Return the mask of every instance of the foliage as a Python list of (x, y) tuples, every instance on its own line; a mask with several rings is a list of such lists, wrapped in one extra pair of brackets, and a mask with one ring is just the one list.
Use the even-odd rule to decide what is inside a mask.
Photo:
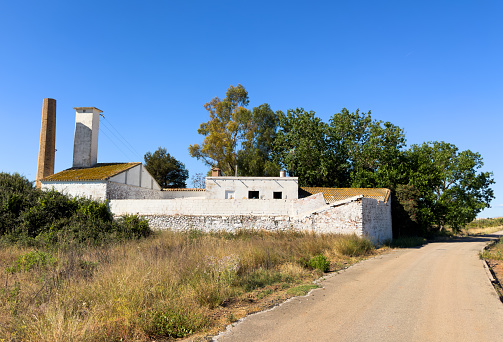
[(443, 142), (430, 142), (419, 145), (413, 145), (407, 153), (407, 157), (409, 164), (409, 183), (419, 190), (421, 194), (419, 216), (423, 224), (434, 225), (441, 231), (448, 224), (455, 232), (473, 220), (480, 211), (488, 207), (490, 202), (494, 197), (493, 191), (489, 186), (494, 183), (491, 172), (477, 172), (483, 165), (482, 156), (469, 150), (459, 152), (455, 145)]
[(501, 260), (503, 260), (503, 238), (500, 237), (496, 242), (491, 244), (481, 252), (480, 256), (484, 259)]
[(6, 271), (13, 274), (19, 272), (26, 272), (34, 268), (42, 268), (56, 264), (56, 259), (50, 254), (46, 252), (40, 251), (30, 251), (30, 252), (20, 255), (16, 260), (15, 264), (6, 268)]
[(193, 188), (204, 189), (206, 185), (205, 182), (205, 178), (203, 174), (204, 173), (196, 173), (191, 177), (191, 181)]
[(0, 236), (9, 233), (12, 229), (20, 224), (20, 217), (21, 213), (36, 204), (41, 191), (35, 188), (32, 182), (17, 173), (11, 175), (7, 173), (0, 173)]
[(186, 181), (188, 177), (188, 172), (185, 168), (185, 165), (169, 154), (165, 148), (160, 147), (152, 154), (151, 152), (147, 152), (144, 157), (145, 162), (145, 166), (148, 171), (154, 178), (162, 188), (186, 188)]
[(318, 254), (310, 259), (307, 264), (313, 269), (318, 269), (325, 273), (329, 271), (330, 267), (330, 262), (324, 255), (320, 254)]
[(251, 112), (245, 108), (249, 104), (248, 94), (244, 87), (239, 84), (236, 87), (232, 86), (228, 87), (224, 100), (216, 97), (204, 105), (205, 109), (210, 113), (210, 120), (201, 124), (197, 132), (205, 137), (202, 144), (189, 145), (189, 152), (191, 156), (203, 161), (207, 166), (220, 168), (223, 175), (233, 175), (237, 164), (237, 151), (239, 147), (239, 142), (244, 139), (249, 131)]
[(477, 219), (467, 224), (466, 228), (479, 228), (496, 227), (503, 226), (503, 217), (498, 217), (500, 218), (491, 218)]
[(245, 176), (269, 177), (273, 176), (278, 177), (280, 170), (280, 166), (272, 160), (273, 145), (276, 135), (279, 119), (280, 112), (274, 113), (268, 104), (263, 104), (253, 109), (248, 129), (249, 130), (246, 136), (246, 140), (242, 143), (242, 148), (237, 152), (238, 175)]
[(413, 236), (423, 234), (422, 227), (419, 221), (419, 203), (421, 196), (421, 194), (418, 189), (411, 185), (404, 185), (398, 184), (392, 193), (391, 203), (392, 209), (392, 217), (393, 237), (395, 238), (412, 235)]
[(358, 109), (351, 113), (344, 107), (340, 113), (334, 114), (330, 120), (328, 132), (329, 147), (333, 150), (332, 154), (339, 161), (339, 165), (335, 172), (338, 174), (336, 185), (340, 187), (346, 186), (355, 187), (392, 187), (397, 184), (403, 183), (402, 150), (405, 146), (405, 137), (402, 129), (389, 122), (372, 120), (370, 111), (360, 113)]
[(274, 141), (274, 160), (292, 176), (299, 177), (299, 186), (327, 186), (334, 183), (334, 175), (333, 171), (336, 161), (328, 148), (327, 135), (327, 125), (321, 121), (321, 119), (316, 117), (313, 111), (306, 112), (303, 108), (298, 108), (294, 110), (288, 110), (286, 114), (280, 113), (279, 118), (279, 130)]
[(71, 198), (56, 191), (41, 191), (35, 188), (25, 178), (18, 175), (0, 174), (0, 191), (3, 209), (0, 213), (0, 222), (6, 226), (0, 232), (0, 238), (6, 242), (12, 242), (30, 245), (50, 246), (85, 243), (98, 244), (116, 240), (135, 239), (148, 236), (151, 232), (147, 222), (134, 215), (127, 216), (115, 221), (106, 204), (82, 198)]

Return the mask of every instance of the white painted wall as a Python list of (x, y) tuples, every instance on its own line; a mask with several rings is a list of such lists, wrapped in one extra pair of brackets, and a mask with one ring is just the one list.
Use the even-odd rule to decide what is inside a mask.
[(87, 182), (50, 182), (44, 183), (43, 181), (41, 186), (42, 190), (48, 190), (53, 189), (64, 194), (74, 197), (80, 197), (87, 198), (100, 201), (104, 201), (106, 198), (106, 194), (107, 190), (106, 181), (91, 181)]
[(298, 177), (206, 177), (206, 188), (207, 198), (212, 199), (226, 199), (226, 191), (234, 191), (234, 199), (248, 199), (249, 191), (259, 191), (259, 198), (266, 200), (273, 199), (273, 192), (282, 192), (282, 199), (286, 199), (289, 200), (298, 198)]
[(358, 196), (328, 205), (325, 202), (321, 193), (303, 199), (295, 200), (255, 200), (195, 199), (151, 200), (109, 200), (109, 207), (113, 215), (138, 214), (147, 218), (153, 228), (164, 229), (198, 229), (206, 231), (214, 231), (218, 230), (233, 231), (240, 228), (251, 229), (284, 230), (292, 229), (313, 231), (320, 233), (354, 234), (367, 237), (374, 243), (378, 244), (390, 239), (392, 235), (390, 203), (377, 202), (377, 200)]
[(178, 191), (162, 191), (162, 198), (165, 199), (188, 198), (206, 198), (206, 192), (204, 191), (190, 191), (180, 190)]
[(122, 184), (114, 182), (107, 182), (107, 199), (111, 200), (118, 199), (158, 199), (162, 198), (162, 191), (154, 189), (149, 189), (137, 186), (126, 184)]
[(362, 201), (362, 219), (363, 235), (368, 237), (375, 242), (381, 242), (392, 239), (392, 225), (391, 202), (391, 198), (389, 198), (387, 202), (383, 202), (368, 198), (363, 198)]
[[(142, 164), (139, 164), (129, 169), (109, 178), (109, 181), (121, 184), (125, 184), (143, 188), (157, 190), (162, 190), (158, 184)], [(155, 198), (160, 198), (158, 197), (152, 197)]]
[(89, 167), (94, 166), (97, 162), (98, 137), (99, 129), (99, 115), (102, 111), (93, 107), (77, 107), (76, 109), (75, 129), (74, 142), (73, 167)]

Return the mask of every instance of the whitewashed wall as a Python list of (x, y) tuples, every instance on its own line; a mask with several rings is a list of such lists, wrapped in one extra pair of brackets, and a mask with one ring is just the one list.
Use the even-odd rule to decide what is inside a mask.
[(109, 181), (122, 184), (126, 184), (130, 185), (144, 188), (148, 189), (161, 190), (160, 186), (157, 183), (154, 179), (148, 172), (142, 164), (138, 164), (138, 165), (129, 169), (109, 178)]
[(131, 199), (158, 199), (162, 198), (162, 191), (153, 189), (149, 189), (137, 186), (126, 184), (122, 184), (114, 182), (108, 182), (107, 189), (107, 199), (109, 200), (124, 199), (122, 200)]
[(188, 198), (206, 198), (206, 192), (204, 191), (192, 191), (180, 190), (178, 191), (162, 191), (162, 198), (165, 199)]
[(391, 198), (386, 202), (379, 201), (368, 198), (362, 198), (362, 218), (363, 236), (368, 236), (372, 240), (381, 241), (392, 240), (392, 225), (391, 202)]
[(106, 181), (84, 182), (74, 182), (48, 182), (41, 185), (42, 190), (48, 190), (53, 189), (64, 194), (75, 197), (81, 197), (100, 201), (104, 201), (106, 198), (107, 187), (106, 186)]
[(214, 199), (226, 199), (226, 191), (234, 191), (234, 199), (248, 199), (248, 195), (249, 191), (259, 191), (260, 199), (273, 199), (273, 192), (282, 192), (282, 199), (298, 199), (298, 177), (206, 177), (206, 190), (207, 198)]
[(376, 244), (389, 240), (392, 236), (390, 204), (359, 196), (329, 205), (325, 203), (320, 193), (307, 198), (298, 200), (213, 200), (195, 199), (161, 200), (114, 200), (109, 202), (110, 209), (116, 215), (122, 215), (126, 213), (136, 213), (148, 219), (153, 228), (182, 230), (191, 229), (197, 229), (205, 231), (233, 231), (237, 229), (296, 230), (304, 230), (322, 233), (354, 234), (367, 237)]

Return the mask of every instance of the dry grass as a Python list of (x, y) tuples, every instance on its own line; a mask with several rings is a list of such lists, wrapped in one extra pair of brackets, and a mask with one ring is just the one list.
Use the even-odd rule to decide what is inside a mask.
[[(229, 315), (228, 321), (253, 311), (253, 302), (258, 300), (283, 300), (281, 296), (272, 295), (307, 282), (320, 275), (318, 271), (305, 268), (307, 261), (315, 255), (322, 254), (332, 261), (332, 270), (375, 252), (369, 242), (353, 236), (322, 235), (294, 232), (271, 233), (242, 231), (235, 234), (203, 234), (196, 231), (185, 233), (165, 231), (151, 238), (100, 247), (78, 247), (62, 250), (42, 251), (52, 257), (55, 262), (35, 261), (26, 257), (31, 250), (15, 247), (0, 247), (0, 341), (135, 341), (166, 340), (198, 333), (212, 332), (223, 324), (222, 315)], [(252, 303), (243, 309), (243, 302)]]

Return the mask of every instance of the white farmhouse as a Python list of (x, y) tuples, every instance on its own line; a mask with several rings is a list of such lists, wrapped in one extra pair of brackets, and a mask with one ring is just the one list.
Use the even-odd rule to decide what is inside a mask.
[[(278, 177), (222, 177), (217, 169), (213, 169), (212, 177), (206, 177), (206, 189), (162, 189), (141, 163), (97, 163), (98, 134), (100, 110), (94, 107), (76, 107), (76, 114), (73, 167), (51, 175), (46, 174), (39, 181), (43, 190), (53, 189), (72, 196), (84, 197), (107, 202), (112, 213), (116, 215), (137, 214), (146, 218), (152, 227), (160, 229), (189, 229), (233, 231), (237, 229), (296, 230), (305, 230), (323, 233), (333, 233), (354, 234), (367, 237), (377, 244), (392, 238), (390, 191), (386, 189), (359, 189), (299, 188), (297, 177), (287, 177), (283, 171)], [(40, 137), (56, 133), (48, 130)]]

